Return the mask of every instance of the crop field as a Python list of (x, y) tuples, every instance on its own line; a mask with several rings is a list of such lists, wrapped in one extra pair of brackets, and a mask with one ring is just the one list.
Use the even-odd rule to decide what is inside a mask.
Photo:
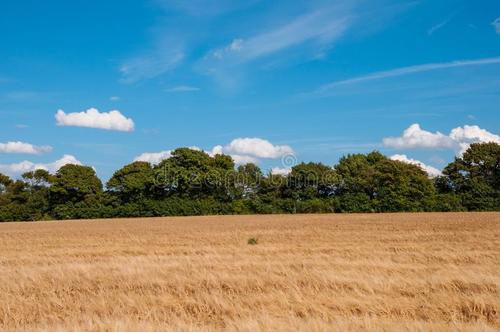
[(417, 213), (402, 214), (222, 216), (11, 223), (0, 223), (0, 331), (209, 331), (216, 330), (239, 331), (355, 331), (359, 330), (382, 331), (500, 331), (500, 213)]

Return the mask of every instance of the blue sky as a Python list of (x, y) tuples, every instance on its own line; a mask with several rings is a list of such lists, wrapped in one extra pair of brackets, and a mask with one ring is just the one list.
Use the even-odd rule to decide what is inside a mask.
[(168, 156), (169, 150), (183, 146), (200, 148), (210, 153), (220, 152), (232, 155), (240, 162), (255, 161), (264, 169), (286, 172), (291, 161), (320, 161), (333, 166), (343, 154), (366, 152), (376, 149), (396, 159), (423, 163), (431, 173), (441, 169), (472, 142), (500, 140), (500, 2), (494, 0), (472, 1), (392, 1), (388, 0), (292, 1), (240, 0), (50, 1), (2, 1), (0, 9), (0, 172), (17, 176), (23, 171), (40, 167), (52, 170), (67, 162), (78, 162), (94, 167), (104, 181), (119, 167), (138, 159), (155, 162)]

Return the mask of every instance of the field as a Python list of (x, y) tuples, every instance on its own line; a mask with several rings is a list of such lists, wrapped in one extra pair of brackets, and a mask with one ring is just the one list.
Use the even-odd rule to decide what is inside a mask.
[[(500, 331), (500, 213), (437, 213), (433, 214), (397, 214), (224, 216), (19, 223), (0, 223), (0, 330), (18, 330), (55, 331), (78, 330), (109, 331), (206, 330), (259, 331), (405, 330), (416, 331)], [(247, 243), (250, 237), (258, 241), (254, 246)]]

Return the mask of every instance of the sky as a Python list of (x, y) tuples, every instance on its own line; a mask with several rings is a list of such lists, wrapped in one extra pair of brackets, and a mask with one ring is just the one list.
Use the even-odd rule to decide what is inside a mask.
[(467, 1), (427, 0), (404, 1), (378, 0), (309, 0), (305, 1), (263, 0), (110, 0), (106, 1), (88, 0), (20, 0), (0, 2), (0, 172), (17, 178), (25, 171), (41, 168), (54, 172), (64, 164), (75, 163), (94, 167), (99, 177), (105, 181), (119, 168), (138, 159), (157, 163), (178, 146), (231, 155), (237, 163), (255, 162), (266, 171), (285, 175), (295, 163), (314, 161), (334, 166), (343, 155), (378, 150), (394, 159), (419, 164), (433, 177), (473, 142), (500, 141), (500, 2), (496, 0)]

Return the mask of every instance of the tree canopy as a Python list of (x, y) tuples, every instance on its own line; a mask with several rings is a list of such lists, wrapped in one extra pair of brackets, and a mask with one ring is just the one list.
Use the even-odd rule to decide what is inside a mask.
[(427, 211), (483, 211), (500, 210), (500, 145), (493, 143), (471, 144), (465, 152), (444, 168), (442, 175), (432, 178), (419, 166), (390, 159), (376, 151), (366, 154), (353, 154), (342, 157), (336, 165), (330, 166), (320, 163), (302, 163), (292, 167), (288, 175), (264, 174), (257, 165), (250, 163), (236, 167), (231, 157), (224, 155), (211, 156), (202, 151), (185, 148), (176, 149), (169, 158), (156, 165), (141, 161), (133, 162), (116, 171), (104, 187), (92, 167), (66, 164), (53, 174), (41, 169), (25, 173), (17, 180), (0, 173), (0, 221), (112, 217), (219, 214), (282, 213)]

